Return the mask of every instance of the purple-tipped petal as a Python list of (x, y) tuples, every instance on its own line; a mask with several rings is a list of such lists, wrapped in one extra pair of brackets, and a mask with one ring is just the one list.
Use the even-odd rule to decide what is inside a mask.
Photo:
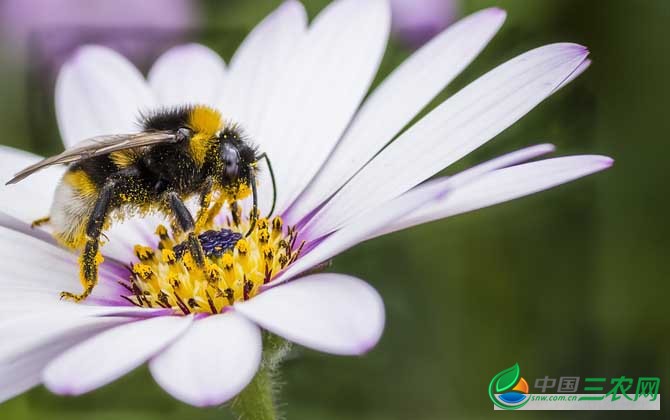
[[(479, 178), (468, 184), (447, 193), (444, 199), (419, 208), (385, 227), (370, 237), (374, 237), (420, 224), (482, 208), (539, 192), (609, 168), (614, 163), (610, 157), (595, 155), (581, 155), (548, 159), (501, 169), (491, 172)], [(429, 187), (417, 187), (414, 191)], [(436, 183), (443, 182), (437, 179)]]
[[(550, 144), (542, 144), (522, 149), (496, 158), (473, 167), (467, 170), (448, 178), (446, 182), (435, 187), (432, 183), (428, 183), (426, 188), (417, 188), (390, 202), (380, 208), (371, 210), (353, 218), (347, 225), (317, 243), (315, 247), (278, 275), (268, 287), (284, 282), (312, 267), (331, 258), (349, 248), (372, 237), (386, 226), (392, 225), (409, 213), (434, 201), (442, 199), (447, 191), (463, 186), (488, 172), (514, 164), (525, 161), (554, 150), (554, 146)], [(308, 229), (303, 233), (307, 237), (311, 237)]]
[(588, 69), (593, 61), (587, 58), (574, 70), (572, 74), (571, 74), (554, 90), (557, 91), (561, 89), (574, 80), (578, 77)]
[(392, 11), (393, 19), (392, 23), (393, 31), (403, 42), (412, 47), (416, 47), (420, 46), (431, 39), (455, 20), (458, 14), (460, 0), (390, 0)]
[(156, 382), (172, 396), (186, 403), (196, 406), (212, 406), (222, 404), (237, 395), (251, 380), (255, 374), (261, 361), (262, 345), (260, 330), (257, 326), (242, 316), (233, 312), (228, 312), (224, 314), (211, 316), (204, 319), (196, 320), (188, 331), (150, 362), (150, 370)]
[[(0, 341), (0, 364), (10, 362), (37, 348), (50, 345), (61, 337), (77, 331), (85, 331), (101, 325), (109, 325), (107, 320), (116, 320), (116, 324), (138, 320), (138, 316), (147, 315), (157, 310), (148, 310), (131, 306), (121, 307), (92, 305), (63, 302), (59, 303), (56, 297), (56, 303), (36, 300), (26, 301), (24, 294), (19, 302), (13, 303), (8, 300), (0, 304), (0, 333), (2, 337), (13, 337), (9, 339)], [(35, 311), (26, 313), (25, 308), (32, 305), (36, 307)]]
[(149, 83), (160, 104), (164, 106), (177, 106), (187, 104), (202, 104), (217, 107), (222, 96), (225, 73), (225, 63), (217, 53), (200, 44), (190, 44), (174, 47), (163, 54), (154, 64), (148, 74)]
[(503, 10), (491, 8), (473, 14), (452, 25), (432, 41), (409, 57), (378, 86), (365, 101), (354, 117), (347, 131), (312, 182), (284, 216), (288, 224), (295, 224), (335, 192), (396, 135), (440, 92), (469, 65), (488, 43), (502, 25), (506, 16)]
[(379, 340), (384, 329), (385, 315), (383, 301), (375, 289), (365, 282), (354, 277), (337, 274), (316, 274), (267, 290), (248, 301), (235, 304), (235, 310), (270, 331), (300, 345), (324, 352), (341, 355), (360, 355), (370, 350)]
[[(0, 361), (0, 403), (5, 401), (32, 388), (40, 383), (42, 370), (52, 359), (68, 348), (106, 329), (128, 321), (128, 319), (107, 317), (99, 319), (85, 326), (77, 325), (71, 325), (71, 329), (50, 341), (46, 344), (27, 349), (13, 359)], [(31, 330), (24, 330), (22, 334), (31, 334)]]
[(110, 329), (76, 345), (49, 363), (43, 373), (43, 382), (48, 389), (55, 393), (63, 395), (81, 395), (105, 385), (119, 378), (142, 364), (186, 331), (191, 324), (192, 317), (163, 316), (130, 323)]
[(560, 43), (536, 48), (505, 63), (481, 77), (451, 97), (411, 127), (381, 152), (347, 184), (306, 224), (315, 239), (344, 226), (350, 219), (368, 209), (380, 207), (390, 200), (399, 196), (482, 145), (518, 120), (546, 98), (579, 67), (588, 54), (587, 48), (576, 44)]
[[(59, 293), (65, 290), (76, 291), (82, 288), (78, 279), (77, 256), (71, 252), (40, 239), (16, 231), (6, 227), (0, 227), (0, 287), (4, 290), (0, 295), (0, 314), (9, 305), (15, 302), (30, 308), (30, 310), (17, 311), (17, 315), (34, 313), (47, 304), (77, 308), (82, 310), (91, 308), (91, 306), (74, 304), (59, 300)], [(92, 298), (118, 297), (122, 286), (111, 280), (110, 273), (106, 270), (104, 263), (100, 271), (100, 282), (93, 292)], [(0, 340), (0, 346), (4, 340)]]

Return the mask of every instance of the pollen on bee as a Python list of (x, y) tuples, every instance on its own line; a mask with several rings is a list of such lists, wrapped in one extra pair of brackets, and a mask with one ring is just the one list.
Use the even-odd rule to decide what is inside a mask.
[(296, 246), (297, 232), (294, 228), (287, 228), (279, 216), (270, 220), (262, 218), (257, 221), (254, 229), (248, 236), (244, 236), (250, 226), (250, 215), (235, 222), (231, 220), (210, 230), (199, 233), (198, 238), (207, 259), (201, 267), (196, 263), (182, 234), (170, 234), (166, 226), (160, 225), (155, 230), (159, 240), (157, 249), (137, 244), (134, 250), (139, 261), (132, 266), (132, 275), (125, 286), (132, 294), (123, 297), (128, 301), (138, 306), (172, 308), (177, 314), (200, 313), (220, 313), (237, 301), (247, 300), (259, 293), (261, 287), (294, 261), (300, 253), (301, 246)]

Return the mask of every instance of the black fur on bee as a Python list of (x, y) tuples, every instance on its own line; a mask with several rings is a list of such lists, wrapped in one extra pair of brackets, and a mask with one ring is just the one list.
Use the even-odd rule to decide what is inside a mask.
[[(64, 245), (82, 252), (80, 260), (83, 294), (62, 293), (63, 297), (80, 300), (88, 296), (97, 282), (97, 274), (99, 239), (115, 217), (159, 211), (172, 216), (175, 227), (188, 236), (186, 242), (196, 263), (202, 266), (207, 255), (213, 251), (208, 245), (217, 241), (233, 245), (242, 236), (229, 231), (215, 234), (205, 232), (203, 239), (197, 238), (195, 228), (207, 226), (213, 215), (208, 212), (215, 192), (219, 210), (223, 202), (233, 203), (248, 196), (254, 199), (250, 226), (247, 235), (253, 231), (258, 216), (256, 182), (259, 161), (265, 158), (273, 183), (273, 199), (276, 195), (273, 172), (269, 159), (250, 143), (239, 126), (224, 121), (218, 111), (203, 105), (190, 105), (156, 110), (141, 116), (139, 122), (142, 132), (124, 135), (115, 134), (88, 139), (59, 155), (48, 158), (19, 172), (9, 183), (15, 183), (43, 168), (57, 164), (70, 164), (57, 190), (49, 217), (56, 239)], [(183, 202), (193, 196), (200, 197), (200, 208), (196, 221)]]

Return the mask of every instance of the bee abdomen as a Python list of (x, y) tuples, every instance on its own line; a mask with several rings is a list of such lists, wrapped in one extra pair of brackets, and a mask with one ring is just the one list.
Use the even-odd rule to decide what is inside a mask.
[(54, 229), (53, 236), (62, 244), (70, 248), (79, 249), (85, 245), (86, 239), (86, 226), (95, 205), (97, 199), (99, 188), (82, 169), (74, 169), (66, 172), (56, 190), (50, 213), (50, 222)]

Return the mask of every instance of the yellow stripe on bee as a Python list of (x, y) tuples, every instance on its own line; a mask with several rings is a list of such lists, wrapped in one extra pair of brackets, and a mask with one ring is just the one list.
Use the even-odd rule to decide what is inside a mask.
[(140, 155), (136, 151), (132, 149), (123, 150), (117, 151), (110, 153), (109, 157), (115, 165), (119, 168), (124, 168), (128, 167), (132, 165), (136, 162)]
[(82, 170), (77, 170), (73, 171), (68, 171), (63, 178), (63, 182), (64, 182), (72, 187), (80, 197), (89, 198), (98, 195), (98, 187), (89, 176)]
[(190, 141), (191, 154), (197, 164), (202, 165), (206, 157), (208, 150), (216, 141), (215, 134), (223, 128), (223, 124), (222, 117), (219, 111), (206, 106), (199, 105), (194, 107), (189, 116), (189, 127), (194, 134)]

